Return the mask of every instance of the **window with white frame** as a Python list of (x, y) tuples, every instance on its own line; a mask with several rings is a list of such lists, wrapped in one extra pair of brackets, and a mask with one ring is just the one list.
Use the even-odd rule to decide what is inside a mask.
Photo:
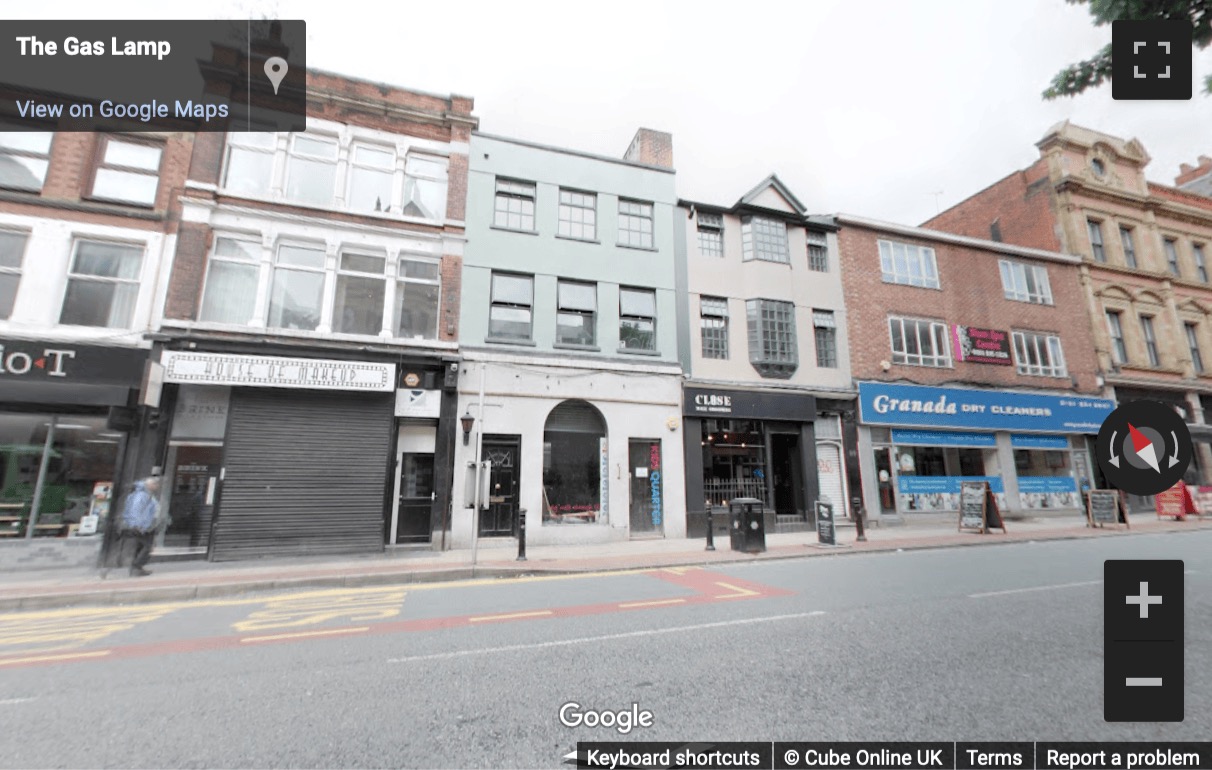
[(230, 237), (220, 236), (215, 238), (213, 249), (208, 262), (207, 274), (199, 316), (199, 321), (244, 325), (250, 323), (253, 317), (260, 276), (261, 242)]
[(817, 366), (824, 368), (836, 368), (838, 364), (835, 315), (833, 311), (813, 310), (813, 319)]
[(516, 274), (494, 273), (492, 277), (489, 329), (489, 337), (497, 339), (526, 341), (531, 339), (532, 334), (533, 304), (533, 276)]
[(163, 149), (161, 145), (126, 140), (113, 137), (104, 137), (100, 160), (93, 179), (92, 197), (147, 206), (154, 206), (159, 180), (159, 170)]
[(1122, 364), (1128, 362), (1128, 356), (1122, 322), (1122, 311), (1107, 310), (1106, 316), (1112, 347), (1112, 357), (1115, 363)]
[(0, 188), (4, 188), (38, 192), (42, 189), (49, 163), (49, 155), (54, 132), (0, 132)]
[(7, 319), (11, 316), (20, 282), (24, 255), (28, 238), (28, 233), (10, 231), (0, 231), (0, 320)]
[(704, 256), (723, 257), (723, 215), (698, 212), (697, 217), (698, 242), (700, 251)]
[(1012, 334), (1017, 372), (1021, 374), (1054, 377), (1066, 377), (1067, 372), (1060, 339), (1057, 335), (1025, 331), (1014, 331)]
[(346, 194), (346, 203), (350, 210), (361, 212), (388, 212), (392, 205), (396, 158), (395, 152), (393, 148), (360, 143), (355, 143), (351, 146), (349, 169), (349, 182)]
[(130, 328), (139, 294), (140, 279), (145, 246), (80, 239), (75, 242), (67, 286), (60, 317), (60, 324), (112, 328)]
[(286, 198), (293, 201), (322, 206), (331, 206), (334, 200), (338, 145), (335, 139), (311, 135), (294, 134), (290, 138), (287, 163)]
[(535, 183), (500, 178), (496, 179), (496, 189), (494, 207), (494, 226), (502, 228), (531, 232), (535, 231), (535, 215), (536, 187)]
[(223, 185), (225, 190), (231, 193), (268, 197), (272, 189), (274, 163), (277, 147), (277, 134), (270, 132), (232, 132), (227, 135), (227, 161)]
[(386, 255), (342, 249), (338, 261), (332, 321), (332, 330), (337, 333), (365, 335), (377, 335), (383, 330), (386, 290)]
[(402, 207), (402, 215), (434, 220), (444, 220), (446, 215), (448, 172), (448, 165), (446, 159), (416, 154), (411, 154), (407, 157), (405, 167), (404, 200)]
[(408, 339), (437, 339), (438, 335), (440, 292), (440, 262), (434, 259), (401, 255), (398, 268), (394, 327), (397, 337)]
[(798, 352), (794, 306), (791, 302), (763, 299), (746, 300), (747, 325), (750, 362), (762, 377), (784, 379), (791, 377), (798, 367)]
[(898, 317), (889, 317), (889, 329), (894, 363), (919, 366), (947, 368), (952, 366), (951, 347), (949, 343), (949, 333), (947, 324), (938, 321)]
[(644, 202), (619, 199), (618, 240), (619, 245), (643, 248), (652, 248), (654, 243), (653, 236), (653, 204)]
[(810, 270), (821, 272), (829, 272), (829, 266), (827, 240), (827, 234), (809, 230), (806, 234), (807, 238), (808, 265)]
[(881, 264), (882, 278), (883, 282), (930, 288), (940, 288), (935, 252), (932, 248), (904, 243), (880, 240), (878, 244)]
[(559, 280), (557, 288), (556, 342), (563, 345), (592, 346), (596, 345), (596, 320), (597, 286), (592, 283)]
[(324, 245), (284, 244), (278, 246), (275, 258), (269, 298), (267, 326), (271, 328), (298, 330), (315, 330), (319, 326), (322, 314), (326, 254)]
[(703, 358), (726, 360), (729, 356), (728, 331), (728, 303), (727, 298), (702, 296), (700, 300), (701, 353)]
[(656, 297), (654, 289), (645, 289), (620, 287), (620, 347), (625, 350), (635, 350), (656, 351), (655, 327), (656, 315)]
[(1007, 299), (1024, 302), (1049, 305), (1053, 303), (1047, 270), (1044, 266), (1030, 265), (1003, 259), (998, 261), (1004, 290), (1004, 295)]
[(747, 216), (742, 219), (742, 251), (743, 261), (758, 260), (789, 264), (790, 260), (787, 238), (786, 224), (779, 220), (758, 216)]
[(596, 240), (596, 194), (572, 190), (560, 189), (558, 209), (558, 235), (566, 237), (589, 240)]

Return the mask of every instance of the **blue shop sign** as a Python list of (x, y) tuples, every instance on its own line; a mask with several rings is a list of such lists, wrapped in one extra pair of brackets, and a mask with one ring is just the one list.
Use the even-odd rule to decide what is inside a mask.
[(1064, 433), (1097, 433), (1104, 419), (1114, 408), (1114, 402), (1107, 399), (1079, 396), (1059, 396), (1017, 392), (934, 387), (868, 382), (859, 382), (860, 421), (867, 425), (908, 426), (933, 428)]
[(1017, 449), (1033, 449), (1064, 450), (1069, 448), (1068, 437), (1051, 435), (1033, 435), (1011, 434), (1011, 447)]
[(894, 430), (891, 433), (893, 443), (899, 445), (914, 446), (946, 446), (984, 448), (991, 448), (996, 447), (996, 436), (992, 433), (981, 433), (946, 431), (916, 430)]
[(903, 494), (960, 494), (962, 483), (968, 481), (981, 481), (989, 483), (990, 491), (996, 494), (1004, 492), (1004, 485), (1001, 476), (898, 476), (898, 491)]

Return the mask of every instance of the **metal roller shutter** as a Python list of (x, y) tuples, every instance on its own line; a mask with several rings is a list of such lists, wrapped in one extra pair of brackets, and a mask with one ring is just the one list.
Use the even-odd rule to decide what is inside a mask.
[(837, 445), (829, 443), (818, 443), (816, 447), (818, 467), (818, 487), (820, 496), (829, 500), (833, 505), (835, 520), (847, 517), (847, 509), (844, 491), (840, 449)]
[(212, 542), (211, 558), (216, 561), (278, 555), (324, 554), (381, 551), (384, 546), (384, 505), (394, 409), (394, 394), (232, 389), (224, 457), (225, 473)]

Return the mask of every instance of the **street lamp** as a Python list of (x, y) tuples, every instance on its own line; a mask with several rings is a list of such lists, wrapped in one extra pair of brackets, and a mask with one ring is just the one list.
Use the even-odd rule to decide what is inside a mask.
[(460, 419), (463, 432), (463, 443), (466, 447), (469, 443), (469, 438), (476, 418), (472, 414), (471, 416), (469, 408)]

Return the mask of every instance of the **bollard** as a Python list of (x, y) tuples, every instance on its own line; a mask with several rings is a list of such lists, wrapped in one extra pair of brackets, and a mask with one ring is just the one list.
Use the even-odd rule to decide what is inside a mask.
[(868, 542), (865, 534), (863, 518), (864, 512), (861, 497), (856, 496), (852, 498), (852, 505), (857, 537), (855, 542)]
[(519, 510), (518, 537), (518, 552), (517, 561), (527, 561), (526, 552), (526, 509), (523, 508)]
[(706, 520), (707, 524), (706, 539), (706, 551), (715, 551), (713, 535), (712, 509), (709, 500), (706, 506)]

